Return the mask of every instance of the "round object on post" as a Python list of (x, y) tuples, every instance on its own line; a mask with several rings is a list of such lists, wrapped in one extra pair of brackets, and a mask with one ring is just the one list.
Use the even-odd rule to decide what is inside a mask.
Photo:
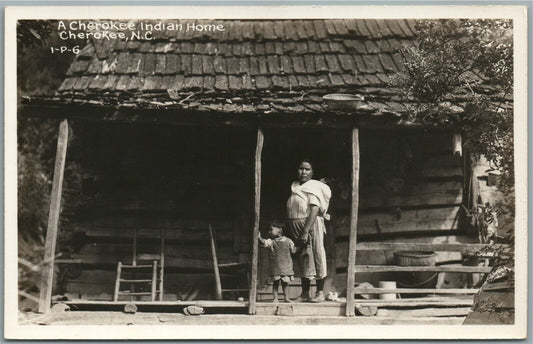
[(323, 99), (326, 103), (329, 109), (334, 110), (357, 110), (363, 100), (364, 102), (364, 98), (362, 95), (342, 94), (330, 94), (323, 96)]

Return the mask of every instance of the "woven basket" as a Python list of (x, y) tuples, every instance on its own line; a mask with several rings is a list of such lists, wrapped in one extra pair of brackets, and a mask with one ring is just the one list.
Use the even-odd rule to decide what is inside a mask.
[(428, 252), (406, 251), (400, 251), (398, 252), (394, 252), (395, 264), (399, 266), (434, 266), (436, 263), (436, 252)]

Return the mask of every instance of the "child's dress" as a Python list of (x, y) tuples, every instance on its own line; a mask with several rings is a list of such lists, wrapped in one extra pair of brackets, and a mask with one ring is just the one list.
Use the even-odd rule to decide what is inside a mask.
[(264, 247), (269, 248), (269, 258), (271, 273), (271, 277), (274, 281), (280, 279), (285, 282), (290, 282), (293, 278), (294, 274), (291, 253), (295, 252), (295, 246), (292, 240), (284, 236), (264, 240)]

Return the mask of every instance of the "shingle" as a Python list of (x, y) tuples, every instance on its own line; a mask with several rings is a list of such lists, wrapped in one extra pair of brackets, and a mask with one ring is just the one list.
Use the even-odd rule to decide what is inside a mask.
[(294, 71), (292, 64), (292, 62), (290, 56), (286, 55), (282, 55), (280, 58), (281, 64), (281, 69), (286, 73), (292, 74)]
[(390, 82), (390, 79), (388, 75), (381, 73), (377, 73), (379, 74), (376, 74), (377, 77), (382, 83), (387, 84)]
[(413, 33), (409, 27), (405, 20), (401, 19), (400, 19), (396, 21), (398, 22), (397, 23), (404, 33), (406, 37), (410, 37), (413, 36)]
[[(318, 80), (317, 76), (313, 75), (309, 75), (306, 77), (304, 77), (308, 87), (316, 87), (317, 85)], [(300, 79), (300, 76), (298, 76), (298, 80), (299, 82), (304, 81)], [(304, 87), (303, 84), (302, 87)]]
[(123, 91), (127, 89), (130, 82), (130, 76), (128, 75), (121, 75), (119, 78), (119, 79), (116, 86), (116, 90)]
[(229, 57), (231, 58), (226, 58), (227, 72), (228, 75), (234, 75), (239, 73), (240, 71), (239, 59), (234, 57)]
[(232, 52), (234, 56), (241, 56), (242, 54), (242, 43), (237, 43), (232, 45)]
[(254, 38), (253, 26), (252, 22), (245, 21), (242, 25), (243, 25), (243, 29), (242, 34), (244, 40), (253, 40)]
[(370, 73), (383, 72), (383, 70), (380, 63), (377, 55), (363, 55), (363, 59), (367, 68), (369, 72)]
[(323, 55), (315, 55), (315, 67), (317, 71), (317, 72), (324, 71), (328, 71), (328, 68), (327, 68), (325, 59)]
[(406, 19), (405, 22), (413, 34), (414, 36), (417, 32), (416, 25), (416, 20)]
[[(89, 85), (89, 89), (98, 90), (102, 89), (104, 86), (107, 80), (107, 75), (96, 75), (92, 80)], [(61, 87), (60, 90), (61, 92)]]
[(203, 89), (209, 90), (213, 90), (215, 86), (215, 76), (204, 76), (202, 85)]
[(396, 51), (402, 49), (402, 46), (401, 41), (395, 38), (391, 38), (387, 40), (387, 42), (389, 45), (392, 51)]
[(354, 55), (353, 58), (357, 68), (357, 71), (360, 73), (368, 73), (368, 71), (361, 56), (359, 55)]
[(350, 74), (343, 74), (342, 77), (346, 85), (352, 85), (356, 84), (356, 80), (354, 76)]
[(356, 19), (344, 19), (344, 24), (349, 32), (349, 33), (357, 35), (359, 34), (358, 29), (356, 23)]
[(157, 54), (156, 57), (156, 70), (155, 70), (157, 74), (161, 74), (165, 72), (166, 68), (166, 54)]
[[(167, 43), (158, 43), (156, 46), (155, 52), (158, 53), (168, 53), (168, 52), (173, 50), (173, 48), (170, 42), (165, 42)], [(202, 48), (204, 48), (203, 45)]]
[(392, 55), (393, 60), (396, 66), (398, 71), (404, 70), (404, 60), (401, 55), (402, 54), (397, 53)]
[(271, 85), (270, 82), (269, 78), (262, 76), (257, 76), (255, 80), (257, 89), (269, 89)]
[(322, 53), (326, 53), (331, 51), (330, 50), (329, 43), (327, 42), (319, 42), (320, 49)]
[(365, 41), (365, 46), (368, 52), (368, 53), (375, 54), (373, 53), (378, 53), (380, 52), (377, 45), (376, 44), (373, 40), (369, 40)]
[(114, 89), (116, 84), (118, 80), (118, 76), (116, 75), (109, 75), (107, 78), (107, 80), (104, 85), (103, 88), (103, 89), (108, 90)]
[(270, 21), (265, 21), (263, 24), (263, 35), (266, 40), (272, 40), (277, 38), (274, 32), (274, 24)]
[(304, 54), (308, 52), (308, 50), (307, 45), (305, 41), (299, 41), (295, 43), (296, 47), (295, 53), (298, 54)]
[(303, 21), (299, 20), (294, 20), (296, 21), (292, 21), (296, 29), (297, 35), (299, 39), (306, 39), (308, 38), (306, 30), (303, 24)]
[(312, 21), (308, 20), (304, 20), (303, 23), (303, 25), (306, 31), (306, 33), (309, 38), (313, 38), (316, 37), (316, 34), (314, 26)]
[(232, 90), (240, 90), (242, 85), (241, 78), (237, 76), (231, 75), (228, 77), (229, 81), (229, 89)]
[(77, 77), (67, 77), (62, 83), (58, 90), (60, 91), (64, 91), (71, 90), (73, 86), (74, 86), (78, 79)]
[(329, 76), (330, 80), (332, 85), (337, 86), (339, 86), (344, 85), (344, 81), (341, 75), (335, 74), (330, 73)]
[(181, 53), (192, 53), (193, 51), (193, 44), (189, 42), (186, 41), (181, 43), (181, 47), (179, 51)]
[(338, 59), (337, 59), (336, 55), (325, 55), (326, 60), (328, 68), (328, 71), (333, 72), (340, 72), (341, 70)]
[(398, 20), (392, 19), (390, 20), (385, 20), (385, 22), (388, 26), (390, 30), (393, 34), (397, 36), (404, 37), (405, 35), (403, 31), (400, 27), (398, 23)]
[(116, 74), (125, 74), (127, 71), (130, 62), (129, 53), (121, 52), (123, 53), (119, 53), (117, 63), (115, 70)]
[(224, 56), (229, 56), (233, 55), (232, 46), (232, 44), (230, 43), (219, 43), (218, 46), (218, 54)]
[(365, 77), (361, 75), (358, 75), (354, 78), (356, 78), (356, 84), (361, 86), (365, 86), (369, 84), (369, 82)]
[(266, 60), (264, 57), (260, 57), (259, 56), (258, 61), (259, 74), (264, 75), (268, 74), (268, 70)]
[(376, 22), (377, 26), (378, 26), (380, 31), (382, 34), (382, 36), (386, 37), (393, 36), (393, 34), (391, 30), (389, 28), (384, 19), (377, 19)]
[(256, 43), (255, 46), (255, 54), (258, 55), (264, 55), (265, 53), (265, 48), (264, 44), (260, 43)]
[(104, 60), (99, 60), (95, 55), (92, 60), (91, 59), (90, 64), (87, 70), (87, 73), (92, 74), (98, 74), (102, 73), (102, 71)]
[(249, 75), (243, 75), (242, 78), (242, 89), (245, 90), (252, 90), (253, 88), (253, 86), (251, 78)]
[(73, 87), (73, 89), (81, 90), (85, 90), (89, 88), (89, 85), (90, 83), (93, 79), (93, 77), (89, 76), (82, 76), (82, 77), (78, 79), (78, 80)]
[(289, 84), (288, 79), (284, 76), (280, 76), (276, 75), (272, 77), (272, 82), (274, 87), (282, 88), (285, 89), (289, 88)]
[(382, 37), (382, 33), (379, 27), (378, 27), (375, 19), (367, 19), (363, 21), (365, 23), (372, 38), (380, 38)]
[(348, 30), (344, 24), (344, 21), (341, 19), (334, 19), (336, 20), (332, 20), (335, 30), (339, 35), (346, 35), (348, 34)]
[(253, 55), (254, 53), (254, 48), (253, 43), (249, 42), (243, 42), (242, 45), (242, 54), (248, 56)]
[(294, 40), (294, 41), (298, 40), (297, 29), (293, 22), (291, 20), (287, 20), (283, 23), (285, 34), (285, 39), (288, 40)]
[(186, 89), (192, 90), (195, 89), (201, 89), (203, 86), (203, 77), (199, 76), (192, 76), (190, 77), (185, 77), (184, 82), (183, 88)]
[(168, 88), (173, 89), (174, 89), (178, 90), (183, 88), (184, 84), (184, 76), (180, 74), (176, 75), (175, 75), (171, 84), (171, 87)]
[(265, 52), (267, 55), (271, 55), (275, 54), (275, 46), (273, 41), (269, 41), (271, 42), (265, 42), (264, 47), (265, 45)]
[(152, 75), (150, 76), (148, 76), (145, 78), (143, 86), (142, 85), (141, 90), (145, 91), (150, 90), (158, 90), (160, 86), (161, 82), (161, 78), (160, 76)]
[(367, 52), (366, 48), (364, 44), (361, 40), (345, 40), (344, 43), (346, 47), (347, 47), (349, 52), (354, 52), (358, 54), (366, 54)]
[[(213, 57), (208, 55), (204, 55), (203, 57), (202, 55), (202, 71), (204, 75), (207, 74), (215, 74), (213, 63), (214, 58)], [(168, 60), (167, 58), (167, 62), (168, 64)]]
[(239, 72), (240, 74), (244, 74), (249, 73), (249, 59), (247, 58), (239, 58)]
[(216, 74), (225, 74), (226, 72), (226, 63), (225, 59), (221, 56), (219, 55), (214, 56), (213, 65)]
[(314, 20), (313, 22), (317, 38), (322, 39), (327, 37), (327, 33), (325, 25), (323, 20)]
[[(142, 41), (144, 42), (141, 42), (139, 47), (137, 51), (145, 53), (152, 52), (152, 46), (151, 42), (145, 41), (147, 42)], [(183, 50), (179, 49), (180, 52)]]
[(218, 51), (218, 44), (217, 44), (213, 42), (207, 42), (206, 44), (205, 53), (209, 55), (213, 55), (217, 53)]
[(318, 86), (330, 86), (331, 84), (327, 75), (319, 75), (317, 79), (316, 84)]
[(285, 42), (283, 43), (284, 49), (285, 54), (292, 54), (296, 49), (296, 44), (293, 42)]
[(144, 64), (142, 70), (142, 74), (145, 75), (150, 75), (155, 73), (155, 58), (156, 58), (155, 54), (149, 53), (143, 55)]
[(297, 75), (299, 76), (296, 76), (299, 88), (300, 87), (309, 87), (309, 81), (307, 77), (302, 75)]
[(143, 62), (142, 58), (142, 54), (138, 53), (134, 53), (130, 54), (130, 62), (127, 71), (128, 74), (139, 74), (142, 68), (142, 64)]
[(253, 21), (253, 27), (255, 39), (257, 41), (261, 41), (264, 39), (263, 30), (263, 22), (259, 21)]
[(339, 60), (343, 70), (352, 72), (356, 70), (354, 62), (351, 56), (347, 54), (340, 54), (342, 55), (338, 55)]
[(321, 50), (319, 50), (319, 46), (316, 41), (309, 41), (307, 42), (308, 48), (308, 52), (313, 53), (317, 53)]
[(86, 71), (88, 68), (90, 64), (90, 60), (86, 59), (80, 59), (78, 58), (71, 64), (67, 72), (67, 75), (80, 74)]
[(284, 54), (284, 50), (283, 43), (279, 41), (275, 41), (277, 42), (274, 42), (275, 48), (275, 54), (279, 55), (283, 55)]
[(274, 23), (274, 34), (279, 38), (283, 38), (285, 37), (284, 30), (284, 26), (283, 21), (277, 21), (275, 22)]
[(181, 55), (181, 69), (183, 72), (183, 74), (187, 76), (191, 74), (192, 72), (192, 59), (191, 55)]
[(381, 82), (375, 75), (371, 74), (367, 74), (366, 76), (365, 74), (365, 78), (369, 83), (371, 85), (380, 85), (381, 83)]
[(306, 71), (303, 59), (301, 56), (292, 56), (292, 59), (294, 70), (297, 73), (305, 73)]
[(250, 67), (249, 71), (250, 75), (257, 75), (259, 74), (258, 57), (256, 56), (251, 56), (249, 60), (249, 67)]
[(304, 55), (304, 60), (307, 72), (308, 73), (313, 74), (316, 72), (315, 65), (314, 56), (312, 55)]
[(335, 27), (332, 20), (324, 20), (325, 27), (328, 35), (332, 36), (337, 34)]
[(342, 53), (346, 52), (344, 45), (340, 42), (330, 42), (329, 44), (331, 52)]
[(278, 57), (274, 55), (271, 55), (267, 57), (268, 69), (271, 75), (272, 74), (279, 74), (280, 72), (280, 62)]
[(288, 78), (289, 88), (294, 89), (294, 88), (298, 88), (299, 86), (298, 80), (296, 76), (294, 75), (289, 75)]
[[(233, 22), (233, 26), (231, 34), (232, 34), (232, 40), (238, 42), (242, 42), (243, 34), (242, 35), (243, 26), (241, 21), (231, 21)], [(206, 35), (208, 35), (207, 32)]]
[(391, 48), (385, 39), (379, 39), (374, 41), (377, 46), (378, 51), (383, 53), (392, 51), (391, 50)]
[(142, 43), (136, 40), (131, 40), (127, 43), (126, 47), (128, 51), (136, 51), (140, 52), (141, 44)]
[(372, 38), (372, 34), (367, 27), (365, 23), (365, 20), (361, 19), (360, 20), (356, 20), (356, 22), (355, 22), (358, 29), (359, 34), (366, 37), (371, 38)]
[(390, 72), (395, 72), (398, 70), (397, 69), (391, 57), (387, 54), (380, 54), (378, 55), (381, 63), (384, 68), (385, 71)]
[(85, 58), (90, 59), (95, 54), (95, 50), (93, 44), (87, 44), (79, 51), (78, 58)]
[[(127, 86), (127, 90), (129, 91), (133, 91), (140, 90), (144, 84), (144, 77), (143, 77), (135, 75), (131, 76), (129, 83)], [(172, 76), (170, 76), (165, 77), (168, 78)]]

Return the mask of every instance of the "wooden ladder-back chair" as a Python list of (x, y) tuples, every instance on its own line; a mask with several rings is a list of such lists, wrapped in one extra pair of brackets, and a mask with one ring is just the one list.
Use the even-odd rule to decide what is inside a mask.
[[(130, 301), (134, 301), (137, 297), (150, 295), (150, 301), (163, 300), (164, 284), (165, 250), (165, 241), (166, 231), (163, 229), (160, 230), (160, 248), (159, 253), (138, 253), (137, 240), (138, 230), (134, 229), (132, 248), (132, 261), (131, 265), (126, 265), (119, 261), (117, 265), (117, 271), (113, 301), (119, 301), (120, 296), (130, 296)], [(136, 275), (141, 273), (146, 275), (151, 270), (151, 278), (137, 279)], [(150, 291), (137, 291), (143, 286), (150, 286)], [(129, 285), (131, 290), (122, 290), (121, 286), (125, 284)], [(132, 276), (129, 278), (123, 278), (126, 271)]]
[(222, 263), (218, 263), (217, 250), (216, 239), (216, 235), (214, 229), (210, 223), (208, 227), (209, 233), (210, 244), (213, 262), (213, 266), (215, 278), (215, 295), (217, 300), (223, 300), (223, 292), (248, 292), (250, 289), (223, 289), (221, 283), (220, 273), (220, 269), (237, 268), (241, 269), (246, 275), (247, 282), (249, 282), (248, 273), (248, 263), (238, 262)]

